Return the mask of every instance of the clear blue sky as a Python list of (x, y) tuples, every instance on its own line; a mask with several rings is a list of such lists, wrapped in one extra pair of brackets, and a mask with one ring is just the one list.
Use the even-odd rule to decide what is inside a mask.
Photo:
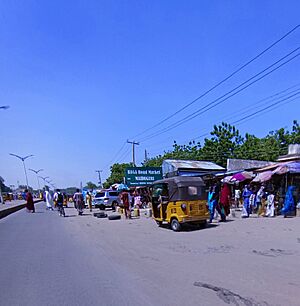
[[(79, 186), (80, 182), (97, 181), (95, 169), (104, 169), (103, 176), (107, 176), (109, 161), (130, 162), (129, 144), (123, 148), (117, 159), (112, 159), (125, 141), (169, 115), (195, 98), (300, 23), (300, 1), (222, 1), (179, 1), (175, 0), (131, 1), (75, 1), (30, 1), (1, 0), (0, 8), (0, 105), (11, 105), (9, 110), (0, 112), (0, 175), (4, 177), (7, 184), (25, 183), (21, 162), (9, 156), (10, 152), (21, 155), (34, 154), (35, 157), (27, 161), (27, 168), (45, 168), (44, 175), (51, 177), (58, 187)], [(143, 143), (137, 149), (137, 161), (142, 162), (146, 148), (151, 156), (170, 148), (174, 139), (182, 143), (211, 130), (213, 123), (217, 123), (236, 110), (244, 108), (263, 98), (300, 82), (300, 56), (292, 62), (218, 107), (178, 128)], [(239, 74), (204, 99), (199, 101), (167, 123), (176, 121), (232, 88), (299, 46), (300, 28), (291, 35)], [(238, 126), (241, 131), (263, 136), (269, 131), (282, 127), (290, 127), (293, 119), (300, 119), (299, 100), (292, 102)], [(37, 186), (33, 175), (29, 174), (30, 185)]]

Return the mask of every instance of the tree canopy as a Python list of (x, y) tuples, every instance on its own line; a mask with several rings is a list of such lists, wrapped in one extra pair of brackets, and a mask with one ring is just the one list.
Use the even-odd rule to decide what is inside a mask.
[(90, 181), (88, 182), (87, 182), (85, 187), (83, 188), (90, 190), (92, 190), (97, 189), (97, 185)]
[(110, 169), (111, 173), (109, 177), (107, 179), (104, 184), (103, 183), (104, 188), (108, 188), (115, 183), (122, 183), (126, 168), (132, 166), (132, 163), (120, 163), (122, 164), (117, 163), (115, 164), (113, 164)]
[(259, 160), (274, 161), (281, 155), (287, 154), (288, 145), (291, 144), (300, 143), (300, 127), (297, 121), (295, 119), (291, 131), (284, 128), (269, 132), (265, 137), (260, 138), (247, 133), (243, 137), (236, 127), (224, 122), (219, 125), (215, 125), (210, 133), (211, 137), (205, 139), (202, 147), (200, 143), (190, 142), (187, 146), (186, 144), (180, 145), (174, 142), (173, 149), (161, 155), (156, 156), (145, 161), (143, 165), (146, 166), (161, 166), (163, 159), (175, 159), (205, 160), (214, 162), (224, 167), (226, 167), (227, 158), (233, 158)]
[[(162, 154), (153, 157), (144, 161), (143, 166), (154, 167), (160, 167), (165, 159), (201, 160), (214, 162), (226, 168), (227, 159), (232, 158), (271, 161), (275, 161), (281, 155), (287, 154), (289, 144), (300, 143), (300, 126), (295, 119), (291, 130), (284, 128), (269, 132), (265, 137), (260, 138), (247, 132), (243, 137), (238, 129), (234, 126), (224, 122), (218, 125), (214, 125), (209, 138), (205, 138), (203, 144), (194, 141), (180, 145), (174, 140), (173, 149)], [(117, 164), (111, 165), (111, 174), (104, 184), (106, 188), (115, 183), (122, 183), (124, 174), (126, 168), (133, 165), (130, 163)]]

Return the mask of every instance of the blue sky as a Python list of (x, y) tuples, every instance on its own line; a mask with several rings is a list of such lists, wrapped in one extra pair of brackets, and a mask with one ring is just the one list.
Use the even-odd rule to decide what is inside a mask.
[[(131, 158), (130, 146), (126, 144), (116, 157), (123, 143), (171, 114), (195, 98), (253, 57), (298, 24), (300, 7), (299, 1), (160, 1), (30, 1), (15, 1), (1, 0), (0, 8), (0, 105), (11, 105), (9, 110), (0, 112), (0, 174), (10, 184), (25, 183), (21, 162), (9, 156), (10, 152), (21, 155), (34, 154), (35, 157), (27, 161), (27, 168), (45, 168), (44, 175), (50, 176), (57, 186), (64, 187), (97, 180), (96, 169), (104, 169), (103, 176), (108, 176), (110, 161), (129, 162)], [(177, 128), (141, 143), (137, 150), (137, 159), (139, 163), (143, 160), (145, 148), (151, 157), (170, 148), (174, 140), (183, 143), (211, 130), (213, 124), (219, 122), (231, 114), (279, 91), (300, 83), (300, 56), (293, 61), (223, 104)], [(164, 127), (180, 119), (234, 87), (299, 46), (300, 28), (251, 65), (207, 96), (165, 123)], [(299, 99), (237, 126), (241, 131), (263, 136), (271, 130), (282, 127), (291, 127), (292, 119), (300, 119)], [(37, 186), (33, 175), (29, 174), (30, 185)]]

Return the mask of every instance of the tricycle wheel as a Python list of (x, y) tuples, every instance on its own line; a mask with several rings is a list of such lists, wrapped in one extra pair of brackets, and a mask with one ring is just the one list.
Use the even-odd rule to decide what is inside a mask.
[(162, 221), (156, 221), (157, 224), (160, 228), (162, 225)]
[(175, 219), (175, 218), (171, 220), (171, 225), (170, 225), (172, 230), (177, 232), (180, 231), (181, 227), (181, 226), (177, 219)]

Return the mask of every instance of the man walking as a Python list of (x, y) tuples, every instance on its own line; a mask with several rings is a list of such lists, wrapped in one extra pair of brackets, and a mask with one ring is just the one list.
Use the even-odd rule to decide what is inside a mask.
[(78, 214), (78, 215), (82, 215), (83, 214), (83, 210), (84, 202), (83, 196), (79, 189), (77, 189), (76, 192), (73, 197), (75, 207), (77, 208)]
[(54, 210), (53, 206), (53, 202), (52, 197), (48, 189), (49, 188), (46, 188), (45, 193), (45, 198), (47, 209), (48, 210), (54, 211), (52, 210)]
[(60, 189), (57, 189), (57, 192), (55, 194), (54, 199), (57, 205), (57, 206), (59, 213), (60, 216), (64, 216), (65, 218), (65, 214), (63, 206), (64, 199), (63, 195), (60, 191)]

